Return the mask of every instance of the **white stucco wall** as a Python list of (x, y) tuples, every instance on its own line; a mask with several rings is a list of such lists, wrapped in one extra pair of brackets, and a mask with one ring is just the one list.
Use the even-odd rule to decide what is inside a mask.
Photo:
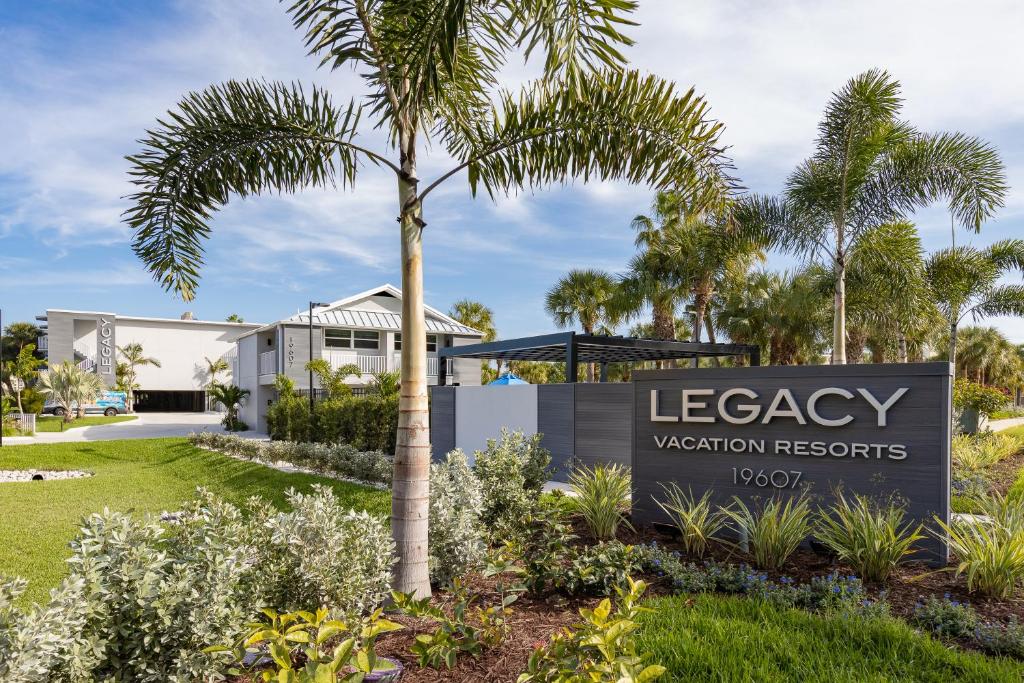
[[(138, 367), (138, 383), (141, 389), (185, 391), (204, 389), (209, 380), (205, 370), (206, 364), (205, 357), (212, 359), (225, 358), (231, 365), (236, 353), (235, 339), (250, 328), (235, 324), (177, 321), (147, 321), (116, 318), (116, 344), (122, 347), (130, 343), (140, 343), (146, 356), (159, 360), (162, 367), (147, 365)], [(229, 372), (219, 376), (222, 381), (236, 382)]]
[(456, 391), (456, 405), (455, 444), (465, 452), (472, 461), (474, 451), (484, 449), (488, 440), (499, 437), (502, 428), (523, 431), (527, 436), (537, 433), (537, 385), (511, 385), (507, 386), (459, 386)]
[(242, 405), (240, 412), (240, 418), (251, 427), (265, 433), (266, 428), (264, 415), (266, 411), (266, 398), (263, 394), (270, 389), (261, 387), (258, 380), (258, 335), (250, 335), (238, 340), (237, 347), (239, 356), (238, 375), (235, 382), (240, 388), (249, 390), (250, 394), (247, 400)]

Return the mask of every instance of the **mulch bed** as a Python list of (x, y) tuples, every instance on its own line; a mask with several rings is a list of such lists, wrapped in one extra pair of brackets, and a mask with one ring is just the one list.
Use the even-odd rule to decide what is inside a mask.
[(1022, 468), (1024, 468), (1024, 451), (1021, 451), (1001, 461), (990, 467), (986, 473), (986, 476), (989, 480), (991, 489), (1000, 493), (1006, 495), (1011, 487), (1015, 482)]

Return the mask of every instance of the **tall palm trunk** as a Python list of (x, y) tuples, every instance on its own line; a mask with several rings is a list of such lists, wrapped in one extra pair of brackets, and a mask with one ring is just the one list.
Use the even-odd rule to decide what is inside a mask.
[[(674, 340), (676, 336), (673, 305), (655, 301), (652, 306), (652, 322), (653, 332), (656, 338), (666, 340)], [(673, 368), (677, 365), (674, 360), (656, 361), (658, 368)]]
[(401, 382), (397, 439), (392, 490), (392, 533), (397, 547), (398, 561), (394, 578), (394, 589), (421, 597), (430, 596), (428, 562), (428, 529), (430, 452), (429, 419), (426, 385), (426, 340), (423, 293), (422, 246), (422, 210), (418, 200), (414, 148), (408, 139), (403, 139), (402, 176), (399, 180), (399, 186), (402, 274), (402, 319)]
[(837, 275), (835, 284), (833, 341), (832, 364), (847, 364), (846, 349), (846, 326), (845, 311), (846, 307), (845, 278), (846, 270), (845, 261), (841, 256), (837, 261)]
[(908, 363), (908, 347), (906, 335), (901, 331), (898, 336), (898, 362), (903, 363)]
[[(695, 312), (693, 336), (693, 341), (700, 344), (708, 302), (710, 298), (710, 288), (703, 284), (697, 287), (694, 293), (694, 304)], [(699, 357), (694, 357), (692, 364), (693, 367), (699, 367)]]
[(953, 379), (955, 379), (956, 371), (957, 336), (958, 330), (957, 325), (954, 321), (950, 326), (949, 361), (952, 366)]

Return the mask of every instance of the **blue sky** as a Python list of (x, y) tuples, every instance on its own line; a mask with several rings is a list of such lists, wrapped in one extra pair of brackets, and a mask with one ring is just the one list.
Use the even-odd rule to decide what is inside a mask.
[[(215, 217), (198, 299), (186, 305), (154, 284), (129, 249), (130, 234), (119, 218), (130, 190), (123, 156), (137, 150), (136, 140), (186, 92), (230, 78), (261, 77), (326, 85), (340, 102), (363, 91), (353, 74), (317, 70), (280, 4), (272, 0), (91, 1), (81, 0), (0, 0), (0, 238), (0, 301), (6, 321), (31, 318), (49, 308), (104, 310), (125, 314), (175, 317), (187, 309), (207, 320), (238, 313), (250, 321), (268, 322), (289, 315), (310, 299), (330, 300), (385, 282), (399, 284), (395, 186), (386, 173), (370, 167), (360, 175), (354, 192), (328, 190), (234, 201)], [(903, 84), (906, 118), (923, 130), (963, 130), (996, 143), (1007, 165), (1011, 192), (1006, 208), (976, 236), (960, 232), (956, 241), (980, 245), (1022, 233), (1024, 208), (1024, 43), (1016, 34), (1024, 23), (1024, 6), (1016, 2), (881, 1), (842, 2), (663, 0), (642, 2), (629, 56), (634, 65), (705, 93), (714, 115), (726, 124), (725, 139), (744, 185), (755, 192), (777, 192), (789, 170), (810, 152), (818, 117), (830, 93), (854, 74), (875, 66), (889, 69)], [(499, 200), (471, 197), (464, 177), (457, 176), (426, 206), (425, 275), (428, 303), (443, 309), (464, 296), (492, 306), (502, 337), (547, 332), (553, 327), (543, 311), (543, 293), (570, 267), (622, 268), (633, 252), (630, 220), (650, 203), (650, 189), (610, 183), (573, 184)], [(940, 206), (915, 216), (927, 249), (949, 246), (949, 219)], [(433, 178), (452, 164), (437, 147), (423, 156), (421, 177)], [(535, 67), (516, 62), (503, 75), (511, 87), (529, 77)], [(1024, 342), (1024, 321), (996, 320), (1016, 342)], [(367, 128), (362, 142), (380, 147), (380, 135)], [(790, 267), (792, 260), (773, 254), (769, 266)]]

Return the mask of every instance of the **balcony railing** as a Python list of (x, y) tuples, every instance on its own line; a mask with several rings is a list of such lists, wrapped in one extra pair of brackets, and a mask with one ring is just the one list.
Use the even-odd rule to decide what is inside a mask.
[(37, 350), (41, 352), (48, 351), (48, 335), (40, 335), (37, 340)]
[(355, 354), (348, 351), (343, 351), (324, 349), (324, 357), (332, 367), (336, 369), (344, 365), (353, 364), (359, 368), (362, 374), (373, 374), (387, 370), (386, 363), (386, 356), (380, 355)]
[[(431, 377), (436, 377), (438, 374), (438, 357), (427, 355), (427, 375)], [(395, 353), (393, 357), (393, 368), (398, 371), (401, 367), (401, 353)]]
[(260, 375), (275, 374), (277, 373), (277, 357), (276, 350), (270, 350), (272, 351), (261, 352), (259, 356), (258, 369)]

